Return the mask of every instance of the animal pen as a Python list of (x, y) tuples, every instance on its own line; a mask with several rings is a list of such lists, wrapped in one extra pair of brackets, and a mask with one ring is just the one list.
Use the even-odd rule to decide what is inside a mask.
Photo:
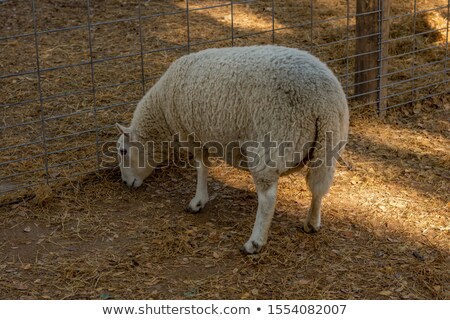
[[(0, 0), (0, 299), (438, 299), (450, 299), (449, 251), (450, 223), (449, 209), (450, 171), (448, 118), (450, 107), (449, 18), (450, 0), (151, 0)], [(172, 166), (159, 168), (138, 189), (131, 190), (122, 183), (116, 162), (107, 163), (119, 135), (114, 123), (128, 125), (136, 104), (176, 58), (205, 48), (273, 44), (307, 50), (325, 62), (335, 72), (347, 95), (351, 113), (349, 139), (343, 158), (349, 166), (339, 165), (330, 194), (323, 201), (323, 228), (315, 235), (301, 233), (301, 219), (307, 214), (310, 194), (300, 172), (280, 178), (276, 209), (267, 248), (257, 255), (244, 256), (238, 251), (252, 227), (257, 201), (251, 175), (218, 162), (210, 170), (208, 185), (211, 199), (198, 215), (182, 213), (195, 191), (195, 169)]]
[(273, 44), (290, 46), (308, 50), (326, 62), (338, 76), (347, 94), (352, 109), (366, 109), (381, 112), (445, 94), (449, 92), (448, 33), (449, 1), (299, 1), (294, 5), (292, 1), (199, 1), (86, 1), (0, 1), (1, 31), (0, 39), (1, 87), (0, 99), (2, 144), (0, 148), (0, 194), (102, 170), (103, 143), (113, 140), (118, 135), (112, 125), (116, 122), (126, 122), (139, 99), (148, 90), (175, 59), (185, 54), (211, 47), (238, 46), (260, 44)]

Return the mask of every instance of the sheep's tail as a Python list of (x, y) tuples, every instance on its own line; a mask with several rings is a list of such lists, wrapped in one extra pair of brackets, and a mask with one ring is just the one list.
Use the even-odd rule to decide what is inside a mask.
[(313, 147), (308, 155), (308, 169), (307, 180), (310, 190), (314, 193), (324, 194), (328, 192), (332, 182), (337, 162), (340, 158), (346, 144), (348, 132), (348, 113), (346, 108), (345, 111), (333, 114), (328, 117), (319, 116), (316, 120), (316, 126), (315, 139)]

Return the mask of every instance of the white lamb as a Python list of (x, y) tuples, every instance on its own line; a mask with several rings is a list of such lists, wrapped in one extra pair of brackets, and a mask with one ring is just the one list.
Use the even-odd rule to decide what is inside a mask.
[[(189, 151), (194, 155), (197, 171), (197, 184), (195, 196), (188, 205), (189, 212), (198, 212), (208, 201), (207, 181), (208, 169), (204, 159), (211, 155), (212, 149), (232, 165), (249, 170), (256, 186), (258, 201), (256, 219), (251, 236), (240, 250), (249, 254), (257, 253), (266, 244), (270, 225), (274, 214), (279, 176), (308, 164), (307, 183), (312, 195), (311, 206), (303, 225), (304, 230), (309, 233), (318, 231), (321, 223), (320, 212), (322, 198), (329, 190), (335, 170), (336, 159), (342, 151), (347, 138), (349, 119), (346, 97), (339, 82), (326, 65), (305, 51), (278, 46), (252, 46), (205, 50), (184, 56), (173, 63), (166, 72), (137, 105), (130, 127), (117, 126), (122, 133), (118, 141), (118, 148), (122, 178), (130, 187), (139, 187), (147, 176), (153, 171), (156, 162), (165, 160), (167, 156), (161, 149), (162, 143), (173, 142), (176, 136), (181, 141), (188, 141)], [(218, 152), (219, 146), (228, 146), (233, 143), (236, 148)], [(141, 147), (132, 148), (133, 141)], [(150, 140), (154, 145), (146, 144)], [(153, 162), (148, 161), (151, 155)]]

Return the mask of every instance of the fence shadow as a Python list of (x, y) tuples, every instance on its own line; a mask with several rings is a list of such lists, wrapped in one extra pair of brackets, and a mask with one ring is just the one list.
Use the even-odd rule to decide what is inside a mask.
[[(402, 177), (401, 181), (403, 186), (419, 191), (422, 195), (437, 198), (444, 202), (448, 201), (448, 194), (443, 190), (439, 190), (439, 184), (435, 184), (438, 180), (448, 179), (449, 163), (439, 156), (426, 153), (418, 154), (405, 148), (394, 147), (386, 143), (375, 142), (361, 134), (353, 134), (349, 136), (348, 150), (358, 155), (359, 159), (363, 160), (368, 160), (379, 164), (380, 170), (388, 170), (393, 173)], [(391, 181), (395, 184), (397, 177), (393, 176)], [(359, 166), (356, 162), (354, 166)]]

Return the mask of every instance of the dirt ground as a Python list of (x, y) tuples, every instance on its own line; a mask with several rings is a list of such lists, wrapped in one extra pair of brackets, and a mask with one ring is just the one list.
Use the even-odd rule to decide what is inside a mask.
[[(344, 158), (349, 165), (339, 167), (331, 192), (324, 200), (322, 230), (312, 235), (303, 233), (300, 229), (308, 208), (310, 196), (304, 181), (304, 172), (281, 178), (278, 201), (267, 247), (258, 255), (244, 256), (238, 250), (251, 234), (257, 203), (253, 183), (247, 173), (222, 165), (212, 169), (209, 184), (211, 202), (198, 214), (187, 214), (182, 211), (195, 192), (195, 169), (170, 167), (158, 170), (138, 190), (130, 190), (121, 183), (118, 169), (73, 176), (97, 170), (96, 141), (109, 141), (118, 138), (113, 122), (128, 123), (136, 102), (175, 58), (187, 53), (183, 0), (142, 1), (142, 14), (173, 13), (144, 20), (141, 25), (135, 20), (111, 24), (97, 24), (92, 31), (92, 59), (105, 60), (94, 64), (95, 76), (92, 80), (89, 64), (76, 65), (90, 60), (87, 28), (40, 34), (39, 41), (41, 68), (57, 68), (41, 74), (44, 102), (40, 105), (36, 73), (0, 78), (0, 114), (3, 149), (0, 153), (0, 177), (21, 173), (0, 184), (0, 189), (51, 180), (50, 186), (42, 184), (0, 197), (0, 299), (450, 299), (450, 98), (447, 94), (389, 110), (384, 118), (375, 117), (372, 108), (359, 108), (361, 101), (350, 100), (352, 112), (349, 142)], [(448, 78), (440, 61), (446, 54), (443, 32), (445, 9), (418, 14), (415, 21), (403, 12), (411, 12), (412, 0), (393, 1), (391, 32), (390, 55), (389, 72), (388, 106), (448, 90)], [(347, 36), (354, 37), (354, 19), (328, 20), (346, 16), (346, 0), (315, 0), (315, 18), (325, 20), (309, 32), (309, 1), (282, 0), (274, 15), (276, 44), (310, 49), (323, 60), (339, 59), (329, 65), (338, 74), (349, 95), (353, 93), (352, 81), (353, 59), (340, 59), (354, 51), (354, 41), (341, 42)], [(0, 41), (0, 76), (33, 70), (36, 66), (32, 15), (29, 2), (4, 1), (0, 7), (0, 38), (23, 33), (32, 35)], [(231, 11), (221, 0), (191, 0), (191, 50), (231, 45)], [(234, 6), (234, 45), (272, 43), (272, 23), (271, 0)], [(86, 1), (37, 1), (37, 30), (47, 30), (87, 24)], [(93, 1), (92, 23), (136, 16), (137, 1)], [(41, 118), (45, 118), (49, 170), (45, 176)], [(417, 0), (418, 10), (425, 10), (447, 4), (446, 0)], [(207, 10), (196, 10), (208, 5), (218, 6)], [(91, 93), (93, 79), (96, 86), (95, 97)], [(140, 28), (142, 32), (144, 47), (140, 48)], [(140, 60), (140, 51), (151, 51)], [(413, 30), (421, 35), (408, 39)], [(307, 27), (292, 27), (300, 22)], [(412, 46), (420, 51), (410, 54)], [(417, 77), (413, 84), (407, 79)]]
[(279, 198), (267, 248), (257, 255), (244, 256), (238, 250), (250, 234), (257, 205), (253, 184), (248, 174), (223, 165), (213, 168), (209, 185), (212, 200), (199, 214), (186, 214), (183, 209), (195, 192), (195, 170), (170, 167), (156, 172), (138, 190), (130, 190), (122, 184), (118, 170), (86, 177), (52, 189), (43, 186), (32, 199), (0, 207), (0, 298), (25, 299), (342, 299), (450, 299), (450, 293), (450, 176), (449, 129), (450, 105), (448, 100), (430, 101), (403, 114), (388, 115), (384, 120), (352, 116), (351, 133), (345, 159), (352, 167), (339, 167), (331, 192), (324, 201), (322, 230), (312, 235), (301, 232), (301, 221), (305, 216), (309, 202), (309, 196), (302, 174), (283, 177), (279, 187)]

